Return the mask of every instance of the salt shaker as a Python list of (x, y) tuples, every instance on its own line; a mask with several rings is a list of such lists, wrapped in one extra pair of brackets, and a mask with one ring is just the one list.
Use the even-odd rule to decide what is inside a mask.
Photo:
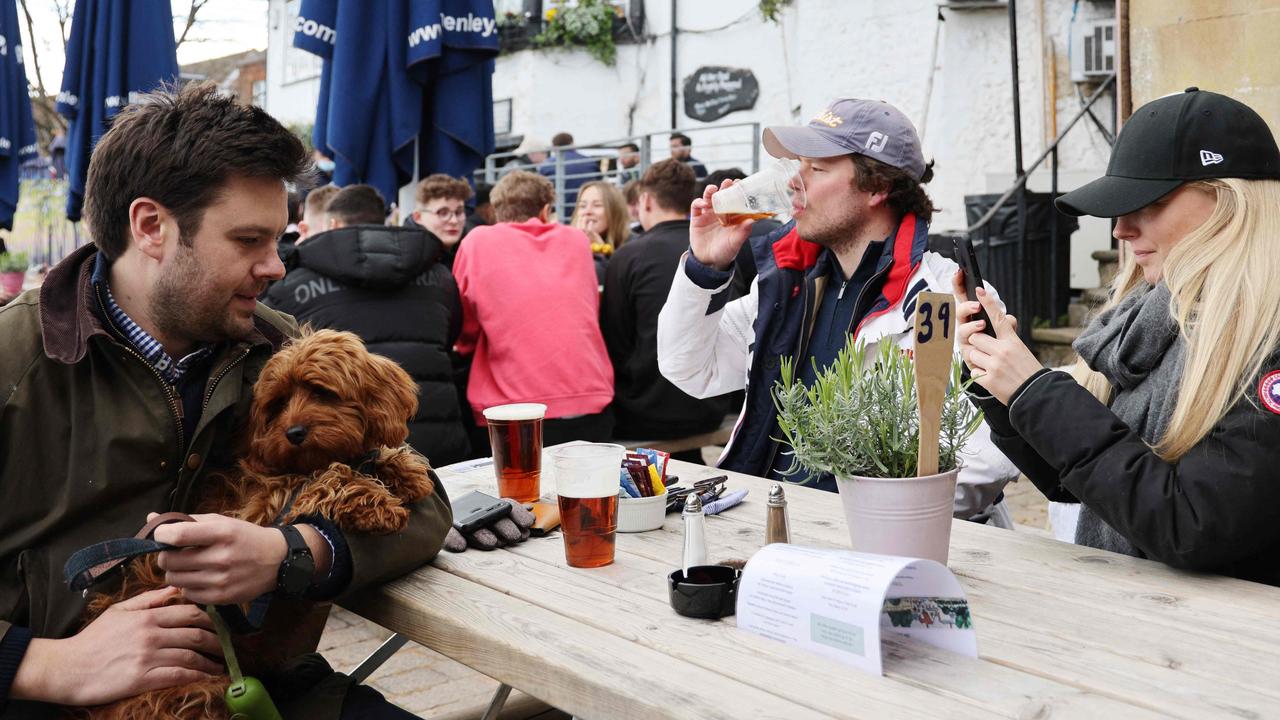
[(691, 493), (686, 500), (682, 516), (684, 528), (684, 542), (682, 568), (686, 578), (689, 568), (707, 564), (707, 555), (705, 531), (705, 517), (701, 500), (696, 493)]
[(780, 483), (774, 483), (769, 493), (767, 504), (766, 539), (766, 544), (790, 542), (789, 525), (787, 511), (787, 504), (783, 488)]

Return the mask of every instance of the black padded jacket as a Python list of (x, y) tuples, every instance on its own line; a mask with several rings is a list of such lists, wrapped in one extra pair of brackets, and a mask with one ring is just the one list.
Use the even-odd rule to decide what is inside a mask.
[(461, 306), (456, 284), (448, 268), (441, 261), (443, 244), (427, 231), (417, 228), (363, 225), (322, 232), (297, 245), (285, 258), (288, 274), (268, 290), (262, 302), (314, 327), (347, 330), (360, 336), (371, 351), (395, 360), (419, 383), (419, 408), (409, 424), (409, 443), (438, 467), (467, 458), (470, 450), (454, 378), (457, 361), (451, 350), (461, 326)]

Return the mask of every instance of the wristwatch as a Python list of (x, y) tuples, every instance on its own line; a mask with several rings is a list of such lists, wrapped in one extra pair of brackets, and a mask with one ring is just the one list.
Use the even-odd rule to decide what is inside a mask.
[(286, 556), (279, 566), (277, 581), (277, 591), (289, 596), (300, 596), (310, 587), (315, 567), (315, 562), (311, 552), (302, 535), (295, 526), (286, 525), (278, 528), (283, 534), (287, 544)]

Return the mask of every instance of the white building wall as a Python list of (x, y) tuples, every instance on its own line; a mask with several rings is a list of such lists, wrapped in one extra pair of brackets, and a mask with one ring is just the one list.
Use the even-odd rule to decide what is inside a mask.
[(320, 87), (319, 74), (321, 64), (319, 58), (292, 47), (293, 27), (300, 0), (270, 0), (268, 15), (269, 26), (265, 110), (283, 123), (310, 124), (314, 122)]
[[(760, 18), (757, 0), (682, 1), (678, 3), (677, 89), (699, 66), (718, 65), (751, 69), (760, 84), (760, 95), (754, 110), (734, 112), (714, 123), (804, 124), (837, 97), (873, 97), (896, 104), (922, 129), (926, 158), (936, 160), (934, 181), (928, 186), (939, 210), (933, 225), (938, 231), (965, 228), (964, 194), (1003, 192), (1013, 180), (1014, 156), (1008, 21), (1006, 9), (939, 9), (937, 0), (794, 0), (775, 25)], [(493, 97), (512, 100), (512, 133), (547, 140), (557, 132), (570, 131), (580, 145), (670, 129), (671, 4), (663, 0), (645, 2), (645, 43), (619, 45), (616, 66), (607, 68), (583, 51), (527, 50), (498, 57)], [(1079, 106), (1069, 76), (1067, 33), (1074, 0), (1024, 0), (1017, 5), (1024, 164), (1030, 165)], [(319, 82), (278, 83), (292, 31), (285, 0), (271, 0), (272, 32), (269, 52), (267, 109), (281, 119), (312, 119)], [(1071, 133), (1060, 149), (1060, 190), (1065, 191), (1104, 172), (1110, 147), (1086, 118)], [(698, 131), (708, 125), (685, 117), (680, 96), (676, 123), (694, 138), (694, 154), (711, 168), (750, 165), (751, 149), (744, 141), (748, 130)], [(1096, 286), (1096, 268), (1088, 253), (1109, 245), (1107, 221), (1085, 221), (1073, 238), (1072, 286)], [(1112, 3), (1085, 0), (1077, 5), (1079, 18), (1113, 16)], [(1043, 191), (1049, 188), (1048, 164), (1031, 178), (1031, 189)], [(667, 156), (664, 134), (654, 136), (654, 160)], [(1097, 112), (1110, 127), (1111, 103), (1104, 99)]]

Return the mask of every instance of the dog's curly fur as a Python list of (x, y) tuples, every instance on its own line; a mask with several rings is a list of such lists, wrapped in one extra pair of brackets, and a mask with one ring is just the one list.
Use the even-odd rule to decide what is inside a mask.
[[(433, 491), (428, 463), (404, 446), (408, 422), (417, 408), (417, 383), (393, 361), (368, 352), (359, 338), (349, 332), (304, 330), (303, 335), (284, 347), (268, 361), (256, 383), (248, 427), (244, 429), (243, 453), (233, 474), (210, 478), (198, 508), (200, 512), (219, 512), (264, 526), (314, 514), (328, 518), (344, 530), (378, 534), (398, 532), (406, 526), (410, 505)], [(231, 680), (222, 676), (198, 683), (152, 692), (75, 713), (96, 720), (182, 720), (229, 717), (223, 696)], [(289, 659), (300, 635), (317, 637), (327, 614), (327, 605), (278, 599), (273, 601), (262, 632), (236, 638), (237, 655), (247, 674), (266, 674)], [(164, 574), (150, 557), (130, 563), (118, 592), (94, 596), (89, 605), (89, 619), (96, 618), (115, 602), (165, 585)], [(377, 449), (373, 475), (362, 474), (348, 464)], [(278, 517), (297, 487), (297, 497), (284, 517)], [(297, 443), (298, 427), (305, 428), (305, 437)], [(293, 441), (285, 433), (295, 428)]]

